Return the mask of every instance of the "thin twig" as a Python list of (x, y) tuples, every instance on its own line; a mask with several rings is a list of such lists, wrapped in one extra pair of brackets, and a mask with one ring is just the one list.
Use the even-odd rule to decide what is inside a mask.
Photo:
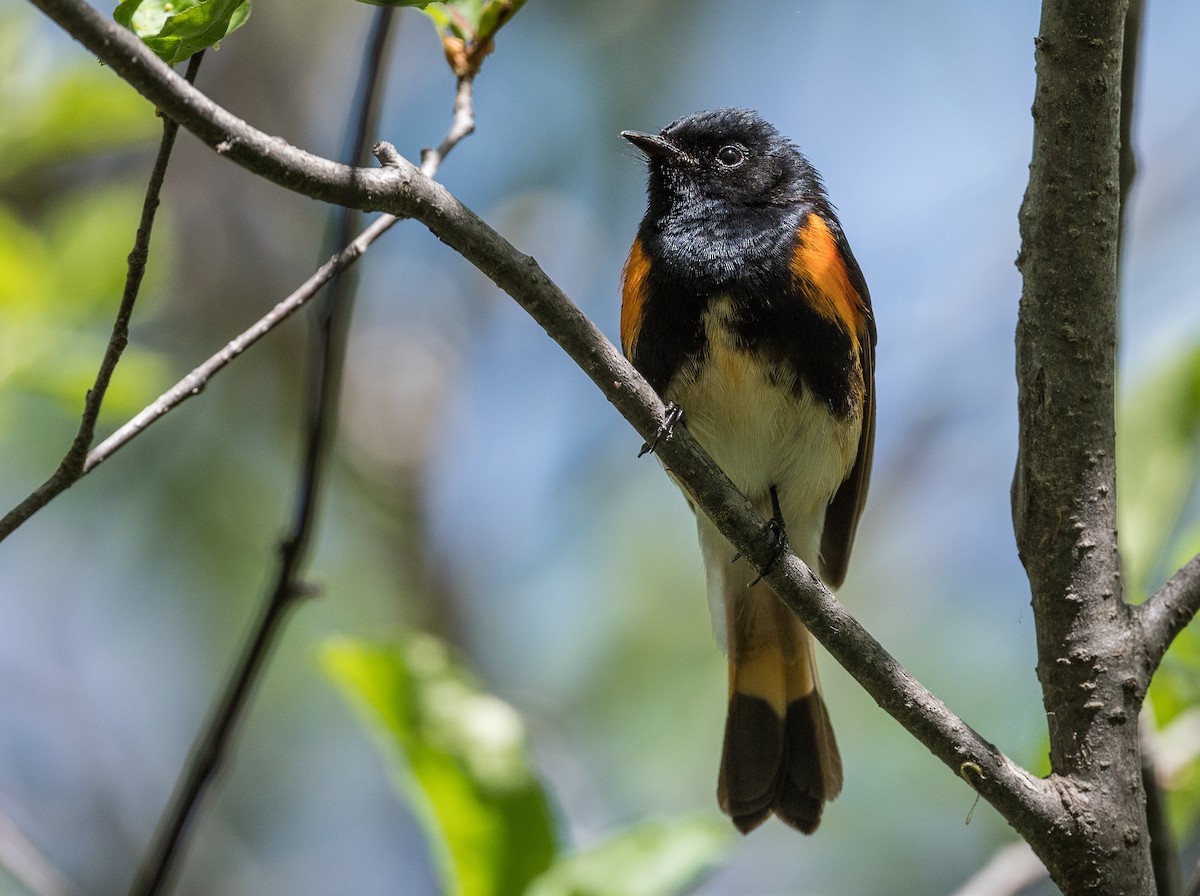
[[(0, 520), (0, 542), (35, 513), (76, 482), (88, 471), (87, 456), (94, 439), (96, 425), (111, 378), (128, 342), (129, 327), (148, 259), (149, 245), (162, 187), (179, 127), (176, 121), (164, 117), (162, 137), (148, 183), (133, 247), (128, 257), (126, 280), (112, 331), (94, 381), (86, 396), (80, 425), (68, 451), (52, 476)], [(184, 77), (188, 84), (194, 83), (204, 54), (200, 52), (190, 58)]]
[(983, 867), (954, 892), (953, 896), (1016, 896), (1034, 884), (1047, 878), (1048, 872), (1043, 864), (1025, 841), (1007, 844), (997, 850)]
[(1117, 264), (1121, 264), (1123, 258), (1125, 225), (1128, 218), (1129, 199), (1137, 172), (1136, 156), (1132, 139), (1133, 128), (1132, 124), (1138, 78), (1141, 36), (1145, 0), (1130, 0), (1126, 13), (1122, 46), (1119, 175), (1120, 203), (1121, 208), (1118, 233), (1119, 251)]
[(0, 811), (0, 867), (10, 874), (33, 896), (74, 896), (75, 890), (71, 884), (6, 813)]
[(1184, 896), (1200, 896), (1200, 860), (1198, 860), (1194, 868), (1191, 876), (1184, 890)]
[(437, 149), (423, 149), (421, 171), (428, 177), (433, 177), (445, 156), (463, 139), (474, 132), (475, 126), (473, 107), (473, 76), (466, 76), (458, 78), (452, 125)]
[(1156, 756), (1145, 713), (1139, 719), (1139, 739), (1141, 754), (1141, 776), (1146, 795), (1146, 807), (1147, 827), (1150, 839), (1151, 858), (1156, 886), (1156, 896), (1182, 896), (1183, 886), (1178, 848), (1167, 814), (1163, 791), (1158, 779)]
[[(374, 242), (402, 218), (391, 213), (379, 216), (355, 238), (319, 268), (299, 287), (261, 318), (157, 398), (88, 453), (83, 468), (83, 474), (89, 473), (152, 424), (188, 399), (201, 393), (211, 379), (237, 357), (310, 301), (330, 281), (360, 258)], [(460, 82), (456, 99), (454, 123), (436, 150), (428, 149), (423, 152), (422, 173), (431, 178), (436, 173), (442, 161), (454, 147), (474, 130), (473, 117), (470, 109), (471, 81), (463, 78)], [(393, 150), (392, 162), (384, 161), (385, 166), (399, 164), (393, 160), (401, 158)], [(465, 96), (466, 111), (459, 106)]]
[[(222, 766), (238, 724), (291, 608), (312, 590), (301, 579), (316, 518), (329, 449), (336, 426), (338, 398), (352, 303), (352, 287), (343, 275), (356, 259), (399, 219), (387, 213), (376, 219), (365, 231), (252, 328), (174, 388), (168, 400), (153, 405), (132, 421), (118, 447), (207, 383), (208, 379), (317, 293), (325, 282), (330, 285), (318, 315), (310, 379), (302, 462), (291, 531), (281, 545), (275, 585), (214, 710), (200, 732), (156, 836), (131, 891), (131, 896), (148, 896), (161, 890), (185, 841), (187, 825)], [(368, 133), (373, 130), (384, 55), (393, 9), (377, 9), (361, 76), (353, 144), (347, 155), (356, 164), (363, 157)], [(422, 170), (432, 177), (448, 153), (473, 130), (470, 78), (459, 80), (453, 125), (437, 150), (429, 153)], [(342, 207), (338, 212), (332, 239), (335, 245), (345, 244), (354, 220), (352, 210)]]
[[(316, 501), (336, 416), (336, 397), (343, 353), (337, 343), (344, 335), (349, 302), (340, 287), (348, 282), (340, 275), (370, 245), (359, 238), (324, 264), (309, 280), (250, 330), (251, 337), (217, 355), (212, 370), (192, 380), (183, 393), (178, 385), (173, 391), (182, 398), (201, 390), (210, 376), (276, 326), (328, 282), (332, 285), (319, 317), (310, 374), (305, 444), (291, 531), (280, 544), (276, 581), (215, 705), (202, 726), (131, 887), (130, 896), (153, 896), (168, 887), (173, 869), (186, 844), (189, 823), (223, 765), (235, 731), (291, 608), (311, 590), (300, 579), (316, 513)], [(375, 11), (361, 68), (349, 131), (347, 162), (358, 164), (376, 120), (385, 56), (394, 17), (392, 7), (381, 7)], [(336, 246), (346, 245), (352, 225), (352, 210), (338, 207), (331, 241)], [(146, 419), (144, 426), (170, 409), (169, 404)], [(372, 240), (390, 227), (374, 225)]]
[(337, 273), (350, 265), (395, 222), (394, 216), (386, 215), (375, 220), (359, 236), (320, 267), (299, 287), (261, 318), (179, 381), (88, 453), (83, 472), (89, 473), (156, 421), (182, 403), (204, 390), (210, 379), (251, 346), (266, 335), (316, 295)]

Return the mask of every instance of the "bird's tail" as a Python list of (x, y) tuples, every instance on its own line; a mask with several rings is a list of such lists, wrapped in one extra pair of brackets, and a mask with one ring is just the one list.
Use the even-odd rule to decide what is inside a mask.
[[(725, 600), (729, 670), (729, 703), (718, 789), (719, 804), (741, 832), (748, 833), (773, 813), (789, 825), (809, 835), (818, 828), (824, 804), (841, 791), (843, 766), (821, 692), (811, 635), (764, 581), (750, 587), (726, 574)], [(744, 563), (727, 568), (733, 574), (746, 572)]]

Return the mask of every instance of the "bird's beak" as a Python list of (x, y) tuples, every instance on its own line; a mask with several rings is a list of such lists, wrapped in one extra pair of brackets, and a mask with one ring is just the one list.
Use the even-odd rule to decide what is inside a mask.
[(621, 131), (620, 136), (630, 142), (636, 147), (649, 159), (664, 159), (682, 156), (681, 150), (662, 136), (629, 131)]

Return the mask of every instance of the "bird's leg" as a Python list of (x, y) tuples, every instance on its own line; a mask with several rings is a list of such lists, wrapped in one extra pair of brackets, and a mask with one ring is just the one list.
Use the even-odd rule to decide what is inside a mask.
[(755, 579), (749, 583), (748, 588), (758, 584), (788, 548), (788, 540), (780, 506), (776, 486), (771, 486), (769, 490), (772, 507), (772, 516), (767, 522), (767, 529), (772, 539), (774, 552), (771, 558)]
[(651, 440), (644, 442), (637, 456), (641, 457), (648, 453), (653, 453), (660, 441), (670, 437), (674, 427), (683, 416), (683, 409), (673, 402), (666, 402), (664, 420)]

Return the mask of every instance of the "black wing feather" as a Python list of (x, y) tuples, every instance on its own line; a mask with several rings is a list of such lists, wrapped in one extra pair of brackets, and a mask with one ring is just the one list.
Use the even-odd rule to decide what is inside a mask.
[(860, 342), (860, 360), (864, 383), (862, 428), (855, 462), (849, 475), (835, 494), (826, 512), (820, 551), (822, 578), (830, 588), (838, 588), (845, 577), (858, 522), (866, 500), (872, 463), (875, 432), (875, 390), (874, 381), (876, 329), (869, 293), (862, 273), (840, 228), (837, 233), (838, 245), (844, 259), (851, 284), (862, 298), (867, 317), (867, 339)]

